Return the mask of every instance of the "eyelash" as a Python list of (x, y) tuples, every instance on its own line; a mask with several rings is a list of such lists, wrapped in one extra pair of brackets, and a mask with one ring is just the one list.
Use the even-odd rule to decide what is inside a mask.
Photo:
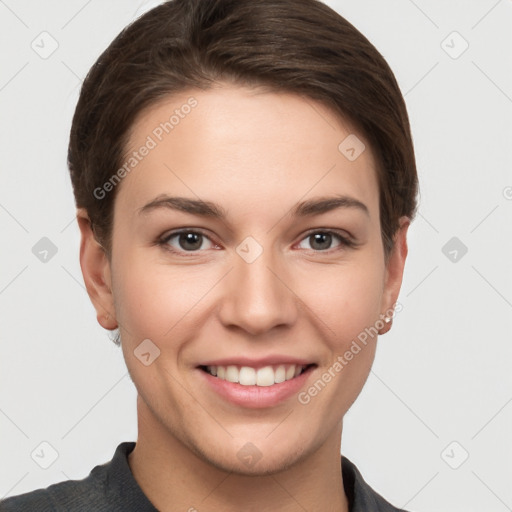
[[(207, 238), (216, 245), (205, 232), (199, 229), (180, 229), (182, 230), (173, 231), (157, 241), (157, 245), (162, 246), (166, 250), (184, 257), (190, 257), (194, 256), (198, 253), (202, 252), (201, 250), (191, 251), (177, 250), (169, 245), (168, 242), (173, 238), (181, 234), (199, 234)], [(328, 234), (338, 238), (340, 245), (332, 249), (320, 250), (310, 249), (316, 253), (325, 253), (330, 254), (335, 251), (350, 248), (355, 248), (358, 244), (354, 241), (336, 231), (327, 229), (316, 229), (309, 232), (300, 240), (300, 242), (316, 234)]]

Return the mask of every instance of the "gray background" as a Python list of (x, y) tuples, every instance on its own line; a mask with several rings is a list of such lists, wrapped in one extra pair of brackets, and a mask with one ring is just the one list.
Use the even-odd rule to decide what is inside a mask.
[[(410, 251), (399, 301), (404, 305), (390, 333), (380, 338), (375, 365), (362, 394), (345, 418), (342, 451), (358, 465), (368, 483), (395, 505), (416, 511), (512, 511), (512, 344), (512, 236), (512, 150), (512, 1), (332, 0), (327, 2), (363, 32), (387, 59), (405, 96), (411, 120), (421, 184), (420, 211), (409, 232)], [(74, 216), (74, 202), (66, 164), (68, 133), (82, 78), (102, 51), (128, 22), (158, 2), (115, 0), (24, 1), (0, 0), (0, 32), (2, 55), (0, 74), (0, 130), (1, 152), (0, 224), (3, 241), (0, 259), (1, 356), (0, 361), (0, 497), (19, 494), (63, 480), (84, 478), (94, 466), (110, 459), (118, 442), (136, 439), (135, 391), (120, 352), (98, 323), (84, 287), (79, 262), (79, 233)], [(37, 256), (46, 236), (58, 251), (44, 262)]]

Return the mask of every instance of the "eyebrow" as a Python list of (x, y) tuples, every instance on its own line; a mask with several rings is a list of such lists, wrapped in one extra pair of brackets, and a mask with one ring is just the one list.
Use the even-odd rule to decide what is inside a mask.
[[(161, 208), (174, 210), (215, 219), (226, 220), (227, 216), (227, 212), (219, 205), (212, 202), (183, 197), (173, 197), (162, 194), (137, 210), (139, 215), (146, 214)], [(291, 215), (297, 217), (308, 217), (322, 214), (337, 209), (342, 208), (357, 209), (369, 216), (369, 210), (367, 206), (357, 199), (346, 195), (338, 195), (330, 197), (322, 197), (301, 202), (296, 204), (291, 211)]]

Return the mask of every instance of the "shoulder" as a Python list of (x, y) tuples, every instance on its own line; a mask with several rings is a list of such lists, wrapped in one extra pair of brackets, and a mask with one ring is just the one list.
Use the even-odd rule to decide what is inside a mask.
[(59, 512), (63, 511), (74, 512), (82, 512), (94, 510), (96, 512), (110, 512), (115, 510), (111, 497), (112, 493), (111, 480), (112, 467), (116, 457), (123, 453), (129, 452), (134, 443), (124, 442), (117, 447), (113, 460), (100, 465), (95, 466), (86, 478), (79, 480), (71, 480), (55, 483), (43, 489), (39, 489), (26, 493), (0, 500), (0, 512)]
[(355, 464), (342, 455), (342, 471), (344, 488), (349, 500), (350, 508), (350, 512), (408, 512), (403, 509), (397, 508), (386, 500), (372, 488), (364, 479)]
[[(101, 483), (90, 475), (82, 480), (77, 480), (60, 482), (43, 489), (39, 489), (23, 494), (7, 498), (0, 502), (0, 512), (30, 512), (34, 511), (43, 512), (52, 512), (68, 510), (75, 512), (89, 510), (89, 507), (102, 498), (103, 494), (101, 487)], [(95, 508), (95, 510), (108, 510), (105, 508)]]
[(101, 477), (101, 471), (97, 471), (93, 476), (93, 471), (87, 478), (80, 480), (72, 480), (60, 482), (43, 489), (39, 489), (23, 494), (5, 499), (0, 502), (0, 512), (27, 512), (31, 511), (46, 512), (52, 512), (68, 510), (73, 512), (80, 511), (91, 510), (90, 506), (100, 507), (93, 509), (100, 511), (107, 510), (107, 508), (101, 508), (101, 503), (105, 503), (105, 496), (104, 481)]

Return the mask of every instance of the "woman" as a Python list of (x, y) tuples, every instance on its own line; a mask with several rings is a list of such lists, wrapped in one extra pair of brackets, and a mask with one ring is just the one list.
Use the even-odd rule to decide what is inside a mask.
[(96, 62), (84, 82), (72, 124), (68, 158), (81, 236), (80, 262), (87, 290), (102, 326), (117, 333), (130, 375), (137, 389), (138, 440), (119, 444), (111, 462), (95, 467), (85, 480), (63, 482), (2, 501), (0, 510), (274, 511), (398, 511), (373, 490), (350, 460), (340, 456), (343, 418), (363, 388), (374, 358), (377, 339), (391, 328), (407, 254), (407, 231), (416, 209), (417, 177), (413, 147), (405, 104), (390, 67), (368, 40), (336, 12), (316, 0), (172, 0), (154, 8), (123, 30)]

